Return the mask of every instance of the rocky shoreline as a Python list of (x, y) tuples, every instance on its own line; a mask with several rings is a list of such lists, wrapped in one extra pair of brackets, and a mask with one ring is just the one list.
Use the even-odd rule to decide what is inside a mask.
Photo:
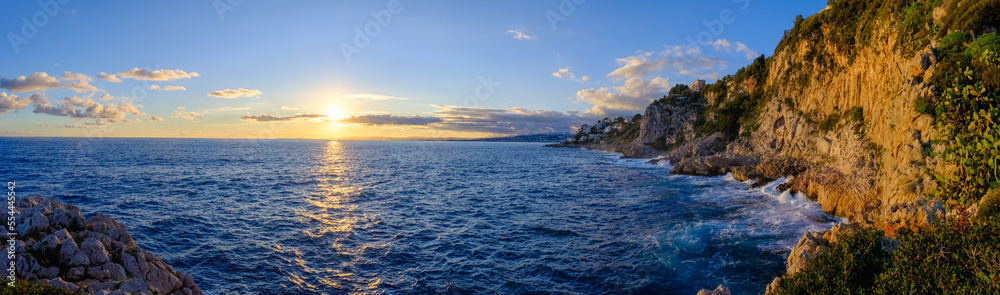
[[(80, 294), (147, 294), (195, 295), (203, 294), (191, 275), (179, 272), (158, 257), (137, 246), (124, 225), (105, 215), (98, 214), (86, 220), (77, 206), (64, 204), (52, 198), (35, 196), (16, 200), (14, 205), (18, 213), (14, 214), (17, 234), (14, 244), (16, 251), (15, 265), (17, 278), (36, 283), (58, 287)], [(12, 262), (4, 255), (1, 262), (6, 265)]]
[[(803, 192), (812, 200), (818, 203), (828, 214), (839, 217), (846, 222), (825, 231), (804, 234), (792, 249), (786, 261), (786, 269), (789, 274), (799, 271), (812, 259), (823, 253), (829, 252), (833, 244), (843, 237), (856, 232), (863, 227), (890, 228), (896, 229), (905, 228), (915, 229), (932, 227), (945, 216), (964, 214), (968, 216), (976, 215), (976, 206), (946, 212), (942, 201), (937, 199), (922, 199), (890, 205), (882, 212), (880, 204), (861, 205), (842, 196), (859, 191), (858, 180), (833, 169), (798, 159), (784, 157), (741, 153), (733, 143), (724, 148), (712, 145), (714, 139), (702, 139), (667, 152), (646, 152), (639, 154), (623, 154), (622, 158), (652, 158), (649, 162), (668, 161), (673, 167), (669, 173), (675, 174), (711, 177), (730, 174), (738, 181), (755, 180), (754, 185), (762, 185), (783, 177), (792, 179), (776, 188), (781, 191)], [(635, 150), (607, 144), (576, 144), (563, 142), (548, 147), (572, 147), (617, 152), (625, 150)], [(728, 294), (723, 285), (715, 290), (703, 290), (698, 294)], [(889, 248), (899, 243), (898, 236), (884, 240), (883, 244)], [(778, 277), (768, 286), (767, 293), (771, 293), (782, 279)]]

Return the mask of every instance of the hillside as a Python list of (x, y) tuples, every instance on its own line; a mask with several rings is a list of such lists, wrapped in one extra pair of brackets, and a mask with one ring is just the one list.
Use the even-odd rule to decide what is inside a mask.
[[(946, 0), (899, 0), (883, 1), (841, 0), (809, 18), (798, 17), (770, 57), (761, 56), (751, 64), (695, 93), (680, 84), (629, 123), (601, 122), (614, 128), (589, 128), (563, 144), (618, 151), (633, 157), (666, 156), (675, 166), (673, 173), (704, 175), (732, 174), (738, 179), (768, 180), (786, 176), (795, 177), (784, 188), (805, 193), (828, 213), (849, 221), (851, 225), (803, 238), (789, 256), (789, 269), (784, 285), (777, 280), (771, 292), (787, 292), (814, 280), (788, 280), (796, 271), (807, 267), (807, 262), (830, 250), (845, 256), (861, 250), (840, 251), (837, 242), (860, 231), (875, 237), (862, 241), (889, 241), (866, 253), (881, 257), (876, 267), (856, 274), (876, 278), (875, 273), (899, 271), (892, 244), (908, 249), (907, 240), (944, 235), (948, 228), (939, 224), (973, 219), (972, 225), (996, 229), (996, 221), (990, 221), (991, 201), (984, 197), (1000, 185), (1000, 170), (996, 158), (1000, 149), (1000, 56), (1000, 39), (996, 32), (1000, 24), (1000, 1)], [(938, 275), (958, 275), (972, 277), (928, 287), (927, 293), (997, 290), (1000, 262), (985, 266), (973, 257), (954, 258), (964, 262)], [(975, 254), (997, 253), (995, 247), (978, 239), (955, 247), (973, 249)], [(900, 290), (866, 281), (841, 290), (871, 291)], [(828, 271), (847, 273), (843, 268)]]

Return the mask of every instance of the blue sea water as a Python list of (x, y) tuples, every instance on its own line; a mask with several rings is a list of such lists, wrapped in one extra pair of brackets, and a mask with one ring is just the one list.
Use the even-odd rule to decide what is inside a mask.
[(671, 176), (668, 165), (619, 158), (618, 154), (578, 149), (546, 148), (534, 143), (421, 142), (284, 140), (170, 139), (0, 138), (0, 179), (17, 182), (17, 196), (46, 195), (80, 206), (87, 217), (103, 212), (126, 224), (138, 244), (184, 272), (191, 273), (206, 294), (339, 294), (354, 293), (393, 294), (466, 293), (609, 294), (689, 294), (724, 283), (736, 294), (761, 293), (773, 277), (783, 272), (785, 256), (803, 232), (827, 229), (835, 222), (805, 198), (775, 191), (776, 182), (756, 190), (729, 177)]

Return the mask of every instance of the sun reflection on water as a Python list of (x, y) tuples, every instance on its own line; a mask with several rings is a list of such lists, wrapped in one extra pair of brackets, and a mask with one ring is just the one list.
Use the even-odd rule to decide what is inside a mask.
[[(375, 245), (359, 241), (356, 231), (378, 223), (371, 213), (362, 212), (354, 202), (364, 191), (363, 187), (352, 184), (351, 174), (354, 168), (340, 141), (329, 141), (325, 147), (324, 154), (315, 174), (317, 184), (305, 200), (308, 206), (296, 210), (300, 223), (305, 225), (302, 231), (303, 239), (310, 239), (314, 242), (327, 245), (329, 250), (329, 255), (310, 255), (306, 257), (321, 257), (325, 261), (313, 261), (303, 257), (299, 249), (284, 249), (276, 246), (276, 251), (293, 254), (294, 258), (284, 260), (289, 263), (297, 265), (302, 273), (287, 272), (286, 280), (301, 290), (323, 294), (348, 292), (361, 294), (384, 293), (380, 288), (383, 280), (374, 273), (356, 271), (362, 267), (373, 263), (366, 257), (383, 251), (384, 245)], [(341, 266), (337, 269), (327, 268), (331, 263)]]

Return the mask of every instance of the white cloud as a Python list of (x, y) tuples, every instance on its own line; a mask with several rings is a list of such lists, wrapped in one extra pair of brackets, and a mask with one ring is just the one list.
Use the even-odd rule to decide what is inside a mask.
[(206, 113), (214, 111), (229, 111), (244, 110), (248, 110), (251, 108), (247, 107), (223, 107), (221, 108), (220, 108), (208, 110), (205, 111)]
[[(581, 90), (576, 93), (576, 100), (595, 105), (591, 109), (585, 112), (586, 115), (600, 117), (612, 117), (630, 115), (640, 112), (651, 102), (667, 94), (672, 86), (668, 78), (659, 76), (663, 73), (669, 72), (701, 78), (718, 79), (718, 71), (725, 69), (727, 64), (725, 60), (715, 57), (701, 56), (701, 51), (697, 47), (675, 46), (669, 46), (659, 53), (649, 52), (639, 52), (635, 55), (622, 58), (616, 60), (620, 67), (607, 75), (611, 80), (624, 81), (620, 86)], [(552, 74), (556, 76), (569, 74), (569, 70)], [(729, 41), (717, 42), (720, 46), (725, 46)]]
[(751, 60), (759, 56), (759, 53), (751, 49), (746, 45), (740, 42), (731, 42), (725, 39), (719, 39), (713, 43), (712, 42), (713, 48), (717, 51), (724, 51), (730, 53), (743, 53), (746, 59)]
[(166, 81), (191, 78), (200, 76), (195, 72), (188, 73), (182, 70), (157, 70), (153, 71), (146, 69), (134, 68), (128, 71), (122, 71), (116, 74), (122, 78), (129, 78), (139, 80), (162, 81)]
[(95, 87), (88, 84), (88, 80), (83, 80), (75, 82), (63, 82), (55, 77), (48, 76), (46, 72), (37, 72), (26, 76), (21, 76), (14, 79), (0, 78), (0, 87), (15, 92), (20, 92), (43, 91), (49, 89), (63, 88), (72, 90), (76, 92), (95, 91), (101, 91)]
[(577, 79), (575, 74), (573, 73), (572, 72), (570, 68), (564, 68), (560, 69), (556, 70), (558, 71), (552, 73), (552, 76), (560, 78), (568, 78), (574, 81), (580, 82), (584, 82), (589, 81), (590, 78), (588, 76), (584, 76), (578, 79)]
[(120, 79), (114, 74), (109, 75), (103, 72), (102, 72), (96, 76), (99, 79), (105, 80), (111, 82), (122, 82), (122, 80)]
[(532, 40), (536, 39), (536, 36), (529, 35), (522, 30), (515, 30), (511, 29), (513, 30), (509, 30), (505, 33), (509, 34), (513, 34), (514, 35), (514, 39), (521, 40)]
[(160, 121), (162, 121), (166, 120), (162, 118), (157, 116), (153, 116), (149, 117), (142, 120), (152, 122)]
[(192, 112), (188, 112), (177, 110), (172, 113), (175, 115), (170, 118), (181, 118), (189, 120), (197, 123), (196, 119), (201, 117), (204, 115), (203, 114), (191, 111)]
[(77, 73), (72, 73), (68, 71), (66, 71), (60, 78), (60, 80), (69, 81), (93, 81), (93, 78), (90, 77), (86, 75)]
[(161, 89), (161, 86), (155, 84), (150, 86), (151, 91), (152, 90), (163, 90), (167, 91), (178, 90), (185, 90), (187, 89), (183, 86), (163, 86)]
[(592, 122), (594, 118), (583, 116), (574, 111), (562, 112), (541, 109), (533, 111), (521, 108), (499, 109), (467, 108), (445, 105), (431, 105), (439, 109), (433, 113), (442, 121), (428, 125), (435, 129), (471, 132), (482, 132), (498, 134), (531, 134), (569, 132), (583, 123)]
[(250, 97), (256, 96), (262, 93), (261, 91), (254, 89), (248, 89), (241, 88), (237, 89), (228, 89), (211, 92), (207, 94), (207, 96), (216, 97), (220, 97), (228, 99), (232, 99), (245, 96)]
[(72, 96), (56, 101), (55, 105), (46, 100), (37, 102), (32, 104), (34, 108), (33, 112), (36, 113), (58, 116), (64, 116), (76, 119), (105, 119), (114, 122), (125, 118), (126, 114), (141, 116), (146, 115), (138, 110), (137, 107), (126, 102), (118, 104), (113, 103), (103, 104), (98, 103), (91, 99)]
[(432, 123), (436, 123), (441, 122), (441, 119), (436, 117), (422, 117), (418, 115), (404, 116), (396, 116), (389, 114), (371, 114), (369, 115), (352, 116), (334, 121), (337, 122), (372, 126), (391, 125), (428, 125)]
[(4, 92), (0, 92), (0, 114), (5, 114), (12, 110), (16, 111), (17, 110), (23, 109), (32, 104), (41, 104), (46, 103), (46, 99), (44, 93), (34, 93), (27, 97), (20, 97), (16, 95), (9, 95)]
[(327, 117), (326, 115), (320, 114), (299, 114), (291, 116), (281, 117), (276, 116), (269, 114), (264, 114), (260, 115), (247, 115), (239, 119), (245, 121), (261, 122), (284, 121), (303, 120), (307, 120)]
[(405, 100), (410, 99), (405, 97), (398, 97), (385, 95), (371, 94), (345, 94), (340, 96), (340, 97), (349, 99), (364, 100), (376, 101), (387, 100)]

